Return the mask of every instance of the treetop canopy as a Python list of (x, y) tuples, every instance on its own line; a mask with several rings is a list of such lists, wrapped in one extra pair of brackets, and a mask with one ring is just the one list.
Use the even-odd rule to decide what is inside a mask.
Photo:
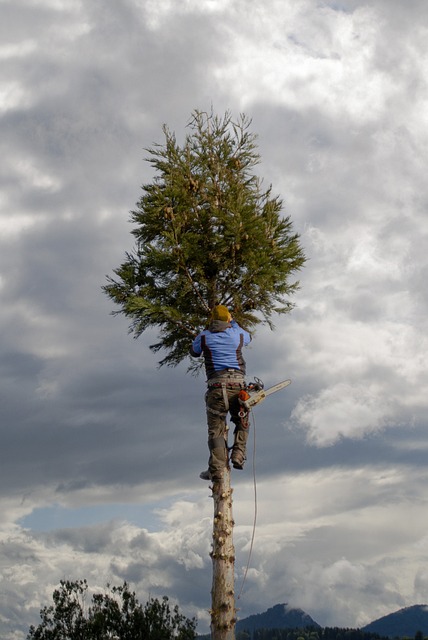
[(262, 189), (261, 179), (253, 172), (260, 159), (256, 145), (256, 137), (249, 129), (252, 122), (243, 114), (234, 122), (229, 112), (222, 117), (195, 110), (188, 126), (189, 131), (182, 146), (178, 144), (174, 133), (163, 127), (165, 141), (146, 150), (149, 155), (147, 159), (156, 172), (153, 181), (142, 186), (143, 194), (131, 214), (136, 245), (103, 288), (105, 292), (120, 308), (113, 313), (123, 314), (130, 319), (130, 331), (136, 338), (151, 326), (159, 329), (159, 341), (149, 347), (154, 351), (165, 350), (166, 354), (160, 363), (175, 366), (188, 356), (190, 340), (207, 325), (215, 304), (226, 305), (240, 324), (250, 330), (263, 321), (273, 328), (272, 317), (274, 313), (287, 313), (293, 306), (289, 298), (298, 288), (298, 281), (290, 281), (290, 277), (304, 265), (305, 257), (297, 234), (293, 232), (290, 217), (282, 215), (283, 204), (280, 198), (272, 194), (272, 188)]

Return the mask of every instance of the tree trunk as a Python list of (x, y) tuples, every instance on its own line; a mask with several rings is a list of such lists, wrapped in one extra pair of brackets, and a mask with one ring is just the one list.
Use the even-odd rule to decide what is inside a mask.
[(213, 530), (213, 546), (211, 554), (213, 565), (211, 620), (211, 640), (235, 640), (235, 632), (236, 614), (234, 592), (234, 576), (235, 554), (233, 540), (232, 490), (230, 484), (230, 467), (224, 468), (222, 480), (214, 483), (213, 488), (214, 509)]

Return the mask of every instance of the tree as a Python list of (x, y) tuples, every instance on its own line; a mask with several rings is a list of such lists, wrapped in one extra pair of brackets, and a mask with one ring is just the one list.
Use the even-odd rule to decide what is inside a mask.
[(40, 610), (41, 622), (38, 627), (31, 626), (26, 640), (80, 640), (84, 638), (87, 628), (87, 620), (85, 616), (85, 606), (86, 594), (88, 587), (86, 580), (80, 580), (75, 582), (69, 581), (61, 581), (59, 589), (55, 589), (53, 593), (53, 605), (45, 606)]
[(86, 580), (60, 581), (60, 587), (53, 592), (53, 605), (43, 607), (40, 612), (41, 622), (37, 627), (31, 626), (27, 636), (27, 640), (160, 640), (194, 640), (196, 636), (196, 619), (188, 619), (180, 613), (177, 605), (171, 610), (167, 596), (161, 601), (151, 598), (143, 608), (126, 582), (120, 587), (110, 587), (110, 592), (93, 595), (90, 604), (87, 603), (88, 587)]
[[(283, 204), (280, 198), (272, 194), (272, 188), (262, 189), (262, 182), (254, 171), (260, 159), (256, 146), (256, 136), (249, 131), (251, 122), (242, 114), (235, 123), (228, 111), (222, 118), (196, 110), (192, 116), (183, 146), (179, 145), (174, 134), (164, 125), (165, 143), (148, 148), (148, 160), (155, 172), (153, 182), (142, 185), (143, 194), (131, 216), (136, 245), (102, 289), (120, 307), (115, 311), (130, 319), (129, 331), (137, 338), (147, 329), (154, 327), (159, 330), (159, 340), (150, 347), (155, 353), (163, 349), (166, 353), (159, 365), (175, 366), (188, 357), (191, 339), (207, 325), (215, 304), (227, 305), (236, 320), (249, 330), (264, 322), (273, 328), (272, 316), (289, 312), (294, 307), (289, 298), (300, 285), (289, 278), (305, 264), (305, 257), (289, 217), (282, 215)], [(213, 486), (214, 512), (212, 561), (213, 567), (211, 626), (213, 640), (233, 640), (235, 631), (233, 522), (230, 471), (226, 466), (222, 479)], [(189, 369), (198, 370), (199, 366), (190, 364)]]
[(263, 191), (261, 179), (253, 172), (260, 159), (256, 146), (256, 136), (249, 131), (250, 121), (242, 114), (235, 124), (227, 111), (223, 118), (195, 110), (189, 125), (190, 131), (181, 148), (174, 135), (164, 126), (165, 143), (148, 149), (148, 161), (156, 172), (152, 183), (143, 185), (143, 194), (131, 216), (136, 245), (133, 251), (126, 254), (126, 259), (114, 272), (117, 278), (109, 277), (103, 291), (120, 307), (115, 312), (130, 318), (130, 331), (137, 338), (148, 328), (155, 327), (160, 331), (159, 341), (150, 346), (153, 351), (165, 350), (166, 354), (160, 363), (175, 366), (188, 356), (190, 339), (204, 328), (215, 304), (220, 303), (230, 307), (237, 321), (250, 329), (262, 322), (273, 328), (272, 317), (274, 313), (287, 313), (293, 306), (288, 297), (298, 288), (298, 281), (290, 282), (290, 276), (301, 268), (306, 260), (297, 234), (293, 233), (290, 217), (281, 217), (283, 204), (280, 198), (272, 195), (271, 186)]

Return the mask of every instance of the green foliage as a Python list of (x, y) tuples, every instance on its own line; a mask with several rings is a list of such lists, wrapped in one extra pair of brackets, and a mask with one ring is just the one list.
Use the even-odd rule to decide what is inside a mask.
[(118, 587), (112, 586), (109, 593), (97, 594), (93, 595), (90, 604), (87, 603), (88, 587), (86, 580), (60, 582), (60, 587), (53, 592), (53, 605), (43, 607), (40, 612), (41, 622), (37, 627), (31, 626), (26, 640), (172, 640), (193, 640), (196, 636), (196, 621), (185, 618), (176, 606), (171, 610), (167, 596), (161, 600), (150, 599), (144, 607), (139, 603), (134, 592), (131, 592), (127, 583)]
[(131, 221), (136, 225), (132, 232), (136, 239), (136, 248), (114, 272), (117, 278), (109, 278), (103, 290), (120, 307), (115, 313), (123, 314), (131, 320), (130, 331), (137, 338), (149, 327), (158, 327), (160, 340), (150, 348), (156, 352), (163, 348), (168, 353), (160, 363), (175, 366), (188, 356), (189, 340), (205, 327), (215, 304), (224, 304), (231, 308), (237, 321), (249, 330), (262, 321), (272, 327), (272, 313), (287, 313), (293, 306), (288, 298), (298, 287), (298, 281), (290, 282), (290, 275), (299, 270), (306, 261), (297, 234), (293, 233), (290, 218), (281, 216), (283, 205), (281, 200), (272, 194), (271, 187), (264, 190), (254, 170), (260, 159), (255, 142), (256, 136), (249, 131), (250, 122), (243, 114), (235, 123), (227, 111), (223, 118), (195, 110), (183, 146), (178, 145), (175, 135), (164, 126), (165, 143), (148, 149), (148, 161), (156, 171), (153, 183), (142, 185), (143, 194), (131, 216)]

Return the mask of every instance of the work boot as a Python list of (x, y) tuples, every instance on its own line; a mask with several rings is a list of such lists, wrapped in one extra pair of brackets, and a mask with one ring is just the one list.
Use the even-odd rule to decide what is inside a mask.
[(206, 471), (202, 471), (199, 475), (200, 478), (206, 481), (210, 481), (211, 479), (211, 474), (208, 468)]
[(244, 466), (245, 458), (244, 454), (239, 450), (234, 450), (233, 449), (231, 458), (232, 464), (234, 469), (241, 470), (242, 470)]

